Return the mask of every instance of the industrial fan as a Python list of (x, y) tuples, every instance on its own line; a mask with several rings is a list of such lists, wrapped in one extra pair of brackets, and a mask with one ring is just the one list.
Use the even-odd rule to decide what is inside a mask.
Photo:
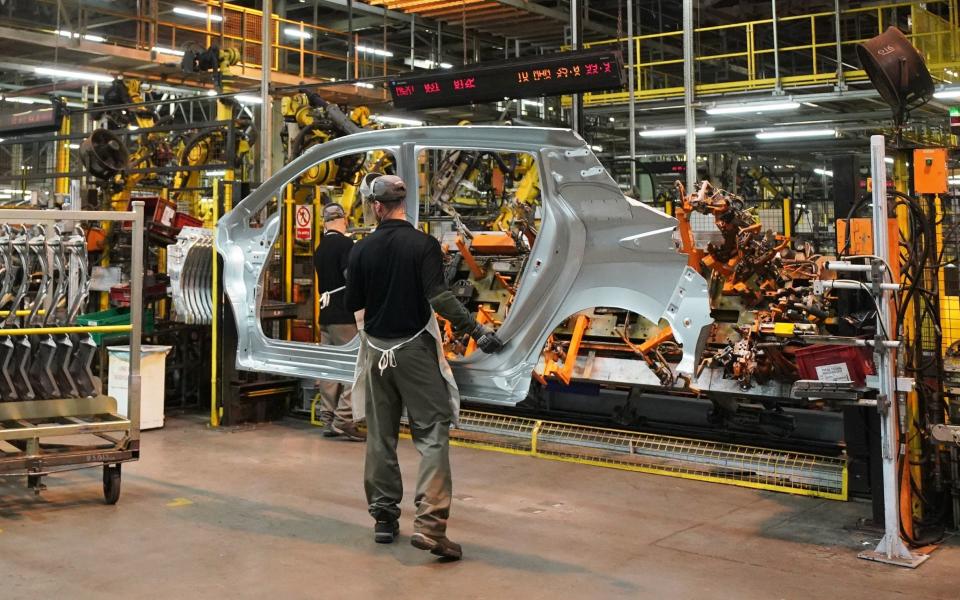
[(106, 129), (96, 129), (80, 145), (80, 159), (88, 174), (101, 184), (110, 187), (123, 187), (122, 174), (128, 168), (129, 154), (127, 148), (119, 137), (114, 133)]

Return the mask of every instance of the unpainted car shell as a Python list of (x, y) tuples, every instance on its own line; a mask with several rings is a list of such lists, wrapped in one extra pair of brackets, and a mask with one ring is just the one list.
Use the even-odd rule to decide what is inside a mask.
[(275, 197), (282, 198), (284, 186), (315, 164), (349, 154), (381, 149), (393, 153), (398, 174), (408, 183), (407, 212), (416, 225), (419, 192), (418, 153), (426, 149), (456, 149), (527, 153), (534, 155), (540, 176), (542, 220), (539, 236), (530, 255), (509, 315), (498, 332), (506, 348), (493, 356), (479, 351), (450, 363), (463, 399), (495, 405), (515, 405), (526, 397), (535, 365), (549, 335), (561, 322), (579, 311), (600, 306), (631, 310), (656, 323), (665, 319), (684, 351), (677, 372), (691, 374), (711, 323), (707, 283), (700, 274), (687, 267), (687, 257), (677, 251), (673, 236), (677, 221), (664, 213), (624, 196), (583, 139), (570, 130), (526, 127), (460, 126), (408, 128), (372, 131), (345, 136), (313, 148), (284, 167), (226, 214), (217, 225), (216, 245), (223, 259), (223, 284), (236, 321), (239, 340), (236, 360), (238, 369), (352, 383), (360, 338), (340, 347), (271, 339), (263, 333), (259, 316), (262, 273), (280, 229), (280, 212), (271, 216), (262, 228), (250, 227), (251, 218)]

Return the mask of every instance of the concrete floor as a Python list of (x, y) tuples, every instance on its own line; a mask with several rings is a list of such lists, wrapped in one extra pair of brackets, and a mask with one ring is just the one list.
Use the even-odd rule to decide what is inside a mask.
[[(125, 467), (121, 503), (111, 507), (101, 503), (98, 469), (48, 477), (49, 489), (38, 498), (18, 484), (0, 483), (0, 598), (334, 598), (402, 600), (408, 598), (504, 599), (613, 598), (700, 599), (903, 598), (956, 600), (960, 595), (960, 546), (947, 544), (916, 572), (858, 560), (855, 553), (877, 539), (851, 528), (870, 509), (862, 502), (840, 503), (460, 448), (453, 449), (455, 500), (449, 535), (464, 545), (465, 560), (444, 565), (408, 545), (413, 500), (406, 500), (400, 540), (391, 547), (374, 544), (361, 486), (363, 445), (321, 438), (317, 429), (295, 421), (237, 430), (207, 430), (198, 418), (169, 419), (166, 429), (144, 434), (143, 460)], [(401, 457), (407, 489), (411, 491), (417, 458), (409, 441), (402, 441)]]

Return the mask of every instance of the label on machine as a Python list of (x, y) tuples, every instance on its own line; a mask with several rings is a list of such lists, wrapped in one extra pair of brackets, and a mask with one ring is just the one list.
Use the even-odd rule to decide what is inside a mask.
[(313, 235), (313, 213), (312, 206), (308, 205), (300, 205), (296, 207), (295, 218), (295, 239), (299, 241), (308, 241), (312, 239)]
[(832, 364), (816, 366), (817, 377), (819, 381), (832, 382), (844, 382), (852, 380), (850, 373), (845, 363), (836, 363)]

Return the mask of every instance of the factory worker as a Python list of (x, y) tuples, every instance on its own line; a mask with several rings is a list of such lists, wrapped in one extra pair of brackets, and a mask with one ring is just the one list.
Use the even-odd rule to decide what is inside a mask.
[(468, 333), (485, 353), (502, 351), (503, 343), (490, 328), (477, 323), (449, 290), (443, 275), (443, 258), (439, 241), (415, 228), (406, 218), (407, 187), (398, 176), (369, 174), (361, 186), (361, 193), (374, 211), (378, 224), (376, 231), (355, 245), (349, 259), (345, 301), (348, 310), (364, 311), (356, 378), (353, 390), (355, 417), (365, 412), (368, 434), (364, 481), (370, 514), (375, 518), (375, 542), (391, 543), (398, 534), (402, 485), (396, 450), (401, 414), (406, 409), (413, 441), (421, 457), (415, 495), (416, 514), (411, 544), (444, 559), (460, 559), (462, 547), (445, 537), (452, 491), (449, 457), (449, 428), (456, 423), (459, 410), (459, 392), (441, 346), (441, 336), (434, 310), (449, 321), (458, 334)]

